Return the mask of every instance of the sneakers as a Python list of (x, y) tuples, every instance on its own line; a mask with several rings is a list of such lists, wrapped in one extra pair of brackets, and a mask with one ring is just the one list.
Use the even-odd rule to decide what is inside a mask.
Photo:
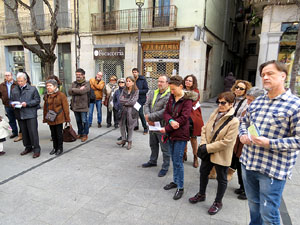
[(184, 189), (177, 189), (173, 197), (174, 200), (177, 200), (181, 198), (184, 192)]
[(161, 169), (158, 174), (158, 177), (163, 177), (167, 174), (168, 170)]
[(143, 168), (155, 167), (158, 165), (153, 163), (148, 162), (143, 164), (142, 165)]
[(213, 204), (208, 211), (208, 214), (213, 215), (214, 215), (219, 212), (222, 208), (222, 203), (218, 202), (214, 202)]
[(193, 204), (198, 203), (196, 202), (201, 202), (206, 200), (206, 196), (207, 195), (198, 193), (193, 197), (189, 198), (189, 202)]
[(164, 185), (164, 190), (169, 190), (175, 188), (177, 188), (177, 184), (173, 183), (175, 182), (170, 182), (172, 183), (166, 185), (165, 187)]

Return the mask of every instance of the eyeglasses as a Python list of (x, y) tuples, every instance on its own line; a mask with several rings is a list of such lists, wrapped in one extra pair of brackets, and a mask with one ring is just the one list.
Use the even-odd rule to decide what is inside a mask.
[(110, 81), (117, 81), (114, 79), (110, 79)]
[(246, 89), (239, 86), (235, 86), (235, 89), (238, 89), (242, 91), (246, 90)]
[(227, 102), (225, 101), (221, 101), (221, 103), (218, 99), (216, 102), (219, 106), (220, 103), (222, 106), (226, 105)]
[(122, 81), (121, 81), (118, 83), (126, 83)]
[(185, 80), (185, 82), (193, 82), (193, 80)]

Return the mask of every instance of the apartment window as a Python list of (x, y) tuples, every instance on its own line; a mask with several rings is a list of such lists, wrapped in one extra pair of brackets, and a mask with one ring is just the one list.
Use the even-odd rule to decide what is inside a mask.
[(248, 54), (251, 55), (255, 55), (256, 53), (256, 48), (257, 44), (255, 43), (249, 43), (248, 46)]

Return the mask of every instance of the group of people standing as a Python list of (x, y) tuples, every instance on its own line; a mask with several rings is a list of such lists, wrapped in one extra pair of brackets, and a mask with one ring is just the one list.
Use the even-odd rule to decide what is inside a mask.
[[(160, 148), (162, 149), (163, 163), (157, 176), (162, 177), (167, 174), (171, 158), (173, 163), (173, 181), (164, 186), (165, 190), (176, 189), (173, 199), (178, 200), (184, 195), (184, 166), (183, 162), (187, 160), (187, 142), (190, 141), (193, 151), (193, 165), (196, 169), (199, 165), (198, 156), (201, 160), (199, 192), (188, 200), (193, 204), (206, 200), (206, 190), (209, 178), (217, 178), (217, 191), (215, 199), (208, 212), (211, 216), (218, 213), (223, 206), (222, 200), (226, 191), (228, 182), (232, 177), (234, 170), (238, 170), (238, 180), (240, 187), (234, 191), (240, 199), (248, 199), (251, 220), (250, 224), (280, 224), (279, 206), (286, 179), (291, 176), (291, 171), (299, 154), (300, 144), (299, 134), (300, 126), (300, 99), (287, 90), (284, 85), (287, 74), (287, 69), (284, 64), (274, 60), (262, 64), (259, 69), (265, 91), (256, 87), (252, 87), (248, 81), (243, 80), (227, 79), (226, 89), (229, 81), (233, 83), (230, 91), (226, 91), (217, 96), (217, 107), (204, 125), (199, 101), (200, 95), (197, 86), (197, 78), (193, 75), (187, 75), (184, 79), (177, 75), (170, 77), (163, 75), (159, 76), (156, 90), (148, 91), (148, 85), (145, 77), (141, 76), (135, 67), (132, 71), (132, 75), (118, 80), (116, 76), (111, 76), (108, 85), (103, 80), (101, 71), (89, 81), (85, 81), (85, 71), (81, 69), (76, 69), (76, 78), (68, 92), (71, 97), (71, 108), (74, 112), (78, 129), (78, 138), (83, 142), (88, 139), (89, 128), (92, 124), (94, 107), (96, 104), (98, 128), (102, 127), (102, 115), (101, 108), (103, 103), (107, 108), (107, 127), (112, 126), (112, 116), (115, 128), (120, 127), (121, 136), (117, 144), (123, 147), (127, 143), (127, 150), (132, 149), (133, 131), (138, 129), (138, 119), (140, 116), (145, 135), (149, 132), (149, 142), (151, 153), (149, 161), (141, 165), (145, 168), (156, 167)], [(24, 150), (21, 155), (33, 152), (33, 158), (40, 157), (40, 150), (37, 126), (37, 111), (40, 107), (40, 97), (36, 88), (31, 86), (25, 73), (17, 73), (17, 84), (7, 74), (5, 82), (0, 85), (1, 96), (13, 133), (12, 138), (18, 136), (18, 129), (14, 126), (11, 111), (18, 121), (23, 138)], [(63, 149), (62, 131), (64, 123), (70, 122), (69, 107), (66, 95), (59, 91), (59, 85), (56, 78), (52, 77), (45, 82), (47, 91), (44, 96), (44, 106), (43, 121), (49, 125), (53, 142), (53, 148), (50, 154), (62, 155)], [(0, 143), (4, 141), (2, 137), (2, 127), (8, 127), (0, 119)], [(198, 146), (197, 136), (201, 136), (201, 140)], [(4, 154), (2, 149), (0, 144), (0, 155)]]

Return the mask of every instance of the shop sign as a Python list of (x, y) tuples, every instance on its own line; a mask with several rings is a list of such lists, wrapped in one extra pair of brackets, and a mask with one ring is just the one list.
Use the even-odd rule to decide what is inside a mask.
[(93, 52), (94, 54), (94, 58), (95, 60), (100, 59), (114, 59), (116, 58), (121, 59), (125, 59), (125, 47), (114, 47), (110, 48), (95, 48)]

